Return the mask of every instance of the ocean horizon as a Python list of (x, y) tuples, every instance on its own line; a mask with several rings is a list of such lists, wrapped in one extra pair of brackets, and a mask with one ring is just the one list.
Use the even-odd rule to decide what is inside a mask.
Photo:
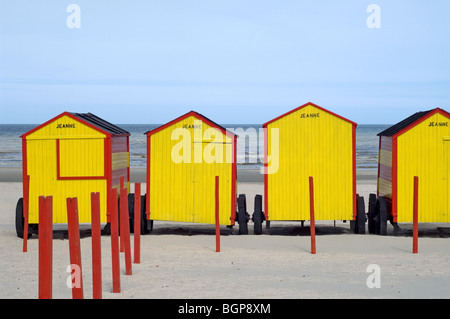
[[(238, 139), (237, 150), (237, 163), (238, 167), (257, 168), (261, 167), (263, 163), (264, 140), (262, 128), (260, 124), (222, 124), (220, 125), (235, 133), (244, 132), (246, 136), (251, 135), (245, 139)], [(379, 142), (377, 134), (392, 125), (388, 124), (358, 124), (356, 131), (356, 163), (357, 169), (377, 169), (378, 165), (378, 150)], [(39, 125), (37, 124), (0, 124), (0, 167), (21, 167), (22, 163), (22, 146), (20, 136)], [(152, 130), (160, 126), (162, 124), (118, 124), (116, 125), (130, 132), (130, 167), (146, 167), (146, 143), (145, 132)]]

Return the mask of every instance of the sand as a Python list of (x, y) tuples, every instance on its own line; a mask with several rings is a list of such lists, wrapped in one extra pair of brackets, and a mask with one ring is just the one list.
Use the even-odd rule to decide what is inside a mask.
[[(125, 275), (124, 257), (121, 253), (121, 293), (112, 294), (110, 236), (102, 235), (103, 298), (211, 298), (215, 299), (244, 298), (294, 299), (299, 298), (450, 298), (450, 234), (446, 224), (420, 224), (419, 255), (412, 254), (411, 224), (401, 224), (402, 229), (398, 237), (392, 235), (392, 226), (388, 225), (388, 236), (357, 235), (349, 231), (349, 223), (317, 221), (317, 255), (311, 255), (308, 221), (302, 229), (300, 223), (272, 223), (270, 229), (263, 228), (263, 234), (259, 236), (253, 235), (252, 222), (248, 223), (250, 235), (237, 235), (237, 227), (231, 229), (221, 227), (221, 253), (215, 253), (214, 226), (155, 222), (152, 234), (141, 236), (141, 264), (133, 264), (131, 277)], [(36, 234), (28, 241), (28, 253), (22, 253), (22, 240), (15, 235), (14, 216), (16, 203), (22, 192), (20, 182), (1, 182), (0, 189), (0, 298), (38, 298), (38, 239)], [(56, 227), (53, 243), (53, 298), (68, 299), (72, 298), (71, 291), (65, 284), (69, 274), (66, 270), (69, 263), (69, 249), (65, 225)], [(87, 227), (83, 225), (81, 243), (83, 278), (85, 298), (92, 298), (91, 238)], [(263, 184), (248, 178), (249, 182), (239, 182), (238, 193), (246, 193), (249, 214), (253, 212), (253, 195), (263, 193)], [(376, 175), (371, 171), (358, 173), (358, 193), (364, 197), (376, 190)], [(376, 264), (380, 271), (380, 288), (369, 288), (366, 280), (374, 273), (366, 271), (371, 264)]]

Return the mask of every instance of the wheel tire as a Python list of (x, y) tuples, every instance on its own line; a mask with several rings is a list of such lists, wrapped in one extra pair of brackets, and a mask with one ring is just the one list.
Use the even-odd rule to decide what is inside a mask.
[(262, 234), (262, 224), (263, 220), (262, 203), (262, 197), (261, 195), (257, 195), (255, 196), (254, 207), (253, 221), (254, 225), (254, 235), (258, 235)]
[(147, 196), (143, 195), (141, 197), (141, 213), (140, 211), (141, 219), (140, 227), (141, 231), (141, 234), (146, 234), (148, 233), (147, 222), (148, 222), (146, 216), (146, 197)]
[(376, 203), (376, 219), (375, 217), (376, 223), (375, 222), (376, 228), (376, 233), (380, 235), (386, 235), (387, 233), (387, 206), (386, 201), (383, 197), (379, 197)]
[(384, 198), (380, 198), (380, 216), (379, 214), (380, 220), (380, 235), (386, 235), (387, 233), (387, 204), (385, 199)]
[(375, 194), (370, 194), (369, 196), (368, 215), (368, 228), (369, 234), (373, 234), (377, 233), (375, 232), (376, 224), (375, 226), (376, 210), (376, 205), (377, 199)]
[(129, 193), (128, 196), (128, 207), (129, 219), (129, 223), (130, 233), (134, 233), (134, 193)]
[(359, 194), (356, 194), (356, 201), (357, 215), (355, 219), (356, 220), (350, 220), (350, 230), (354, 232), (355, 233), (357, 233), (358, 216), (358, 208)]
[[(23, 198), (20, 198), (17, 203), (16, 208), (15, 225), (16, 229), (16, 233), (19, 238), (23, 238), (24, 234), (24, 223), (25, 225), (23, 214)], [(28, 238), (32, 237), (33, 227), (37, 227), (37, 224), (28, 224), (28, 233), (27, 238)]]
[(15, 221), (16, 233), (19, 238), (23, 238), (24, 232), (24, 226), (23, 207), (23, 198), (20, 198), (17, 203), (16, 208)]
[(356, 232), (359, 234), (365, 234), (365, 224), (366, 220), (365, 207), (364, 198), (362, 197), (358, 197), (357, 202), (357, 219)]
[(103, 231), (105, 235), (111, 235), (111, 225), (112, 224), (108, 223), (104, 226)]
[[(140, 223), (140, 234), (144, 234), (148, 233), (147, 226), (147, 221), (145, 212), (146, 204), (146, 196), (142, 194), (141, 198), (140, 215), (141, 220)], [(134, 233), (134, 215), (135, 199), (134, 194), (130, 193), (129, 195), (128, 193), (128, 203), (129, 217), (130, 229), (130, 233)]]
[(239, 233), (241, 235), (247, 235), (248, 233), (248, 227), (247, 223), (248, 221), (246, 207), (246, 200), (245, 195), (241, 194), (240, 194), (238, 198), (238, 213)]
[(154, 221), (152, 220), (147, 220), (147, 226), (148, 224), (147, 229), (148, 229), (147, 232), (151, 232), (153, 229), (153, 225)]

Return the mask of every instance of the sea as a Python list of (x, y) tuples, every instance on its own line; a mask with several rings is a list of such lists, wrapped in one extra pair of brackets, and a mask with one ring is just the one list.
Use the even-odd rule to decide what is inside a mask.
[[(222, 124), (222, 126), (235, 133), (240, 136), (245, 136), (245, 138), (238, 139), (237, 150), (237, 163), (238, 167), (257, 168), (261, 167), (263, 163), (264, 142), (263, 131), (260, 124)], [(357, 169), (377, 169), (378, 153), (379, 140), (377, 134), (389, 127), (391, 124), (358, 124), (356, 131), (356, 163)], [(37, 124), (0, 124), (0, 167), (21, 167), (22, 164), (21, 135), (38, 126)], [(130, 167), (146, 167), (146, 143), (145, 132), (152, 130), (160, 126), (162, 124), (116, 124), (131, 133), (130, 138)]]

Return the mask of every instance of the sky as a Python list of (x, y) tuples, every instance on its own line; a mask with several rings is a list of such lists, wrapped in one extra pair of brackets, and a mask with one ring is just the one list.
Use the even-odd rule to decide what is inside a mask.
[[(439, 107), (450, 111), (450, 0), (385, 0), (325, 0), (311, 1), (291, 0), (155, 0), (151, 1), (99, 0), (0, 0), (0, 124), (19, 123), (40, 124), (63, 112), (91, 112), (115, 124), (163, 124), (193, 109), (220, 124), (264, 123), (309, 101), (360, 124), (393, 124), (418, 111)], [(71, 3), (79, 7), (79, 16), (70, 8)], [(374, 3), (380, 11), (367, 10)], [(79, 22), (79, 27), (68, 27)]]

